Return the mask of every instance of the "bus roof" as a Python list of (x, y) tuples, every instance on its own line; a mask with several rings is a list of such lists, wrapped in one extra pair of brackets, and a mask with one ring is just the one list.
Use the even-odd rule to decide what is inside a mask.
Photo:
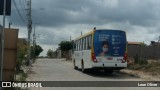
[(110, 29), (96, 29), (98, 30), (93, 30), (85, 34), (78, 37), (73, 41), (75, 41), (86, 36), (90, 35), (94, 33), (94, 31), (105, 30), (109, 30), (107, 31), (111, 30), (114, 31), (112, 30), (117, 31), (119, 31), (126, 32), (122, 30)]
[(89, 32), (76, 38), (74, 41), (84, 37), (92, 34), (93, 32), (94, 34), (94, 30), (93, 30)]
[(119, 31), (126, 32), (122, 30), (112, 29), (99, 29), (95, 31), (101, 30), (105, 30), (112, 31)]

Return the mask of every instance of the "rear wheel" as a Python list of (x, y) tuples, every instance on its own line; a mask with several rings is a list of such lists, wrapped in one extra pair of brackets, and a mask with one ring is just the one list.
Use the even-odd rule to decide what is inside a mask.
[(75, 64), (75, 59), (73, 62), (73, 66), (76, 71), (77, 69), (77, 68)]
[(82, 60), (81, 66), (81, 70), (84, 74), (86, 71), (86, 69), (84, 69), (84, 64)]

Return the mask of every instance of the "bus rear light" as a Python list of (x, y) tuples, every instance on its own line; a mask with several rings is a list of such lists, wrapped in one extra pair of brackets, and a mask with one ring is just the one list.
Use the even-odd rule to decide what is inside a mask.
[(126, 52), (123, 58), (122, 63), (126, 62), (128, 58), (126, 57), (128, 57)]
[(93, 62), (97, 62), (97, 61), (96, 57), (94, 53), (92, 53), (92, 60)]

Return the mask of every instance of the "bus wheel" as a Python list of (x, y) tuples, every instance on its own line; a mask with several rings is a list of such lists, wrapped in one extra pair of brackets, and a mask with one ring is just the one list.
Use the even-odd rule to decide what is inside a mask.
[(75, 59), (73, 62), (74, 69), (77, 70), (78, 69), (75, 64)]
[(113, 70), (109, 69), (105, 69), (104, 72), (110, 74), (114, 73), (113, 72)]
[(86, 71), (86, 69), (84, 69), (84, 63), (82, 61), (81, 66), (81, 70), (84, 74)]

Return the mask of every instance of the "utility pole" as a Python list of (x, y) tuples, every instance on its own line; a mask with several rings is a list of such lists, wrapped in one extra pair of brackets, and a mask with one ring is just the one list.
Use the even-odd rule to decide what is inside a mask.
[(33, 38), (33, 58), (35, 58), (35, 48), (36, 42), (35, 44), (36, 39), (35, 32), (35, 25), (34, 23), (34, 27)]
[(30, 65), (30, 43), (31, 39), (30, 36), (32, 29), (32, 24), (31, 11), (31, 0), (30, 0), (27, 2), (28, 12), (28, 44), (27, 57), (27, 65)]
[(12, 24), (11, 20), (9, 23), (9, 26), (8, 26), (10, 30), (10, 27)]
[[(4, 33), (5, 27), (5, 23), (6, 9), (6, 0), (4, 0), (4, 4), (3, 13), (3, 25), (1, 39), (2, 45), (1, 52), (2, 52), (1, 56), (2, 54), (1, 59), (1, 74), (0, 77), (1, 75), (0, 80), (3, 81), (3, 67), (4, 53)], [(2, 90), (1, 86), (0, 89), (1, 90)]]
[(70, 37), (70, 42), (71, 40), (71, 35)]

